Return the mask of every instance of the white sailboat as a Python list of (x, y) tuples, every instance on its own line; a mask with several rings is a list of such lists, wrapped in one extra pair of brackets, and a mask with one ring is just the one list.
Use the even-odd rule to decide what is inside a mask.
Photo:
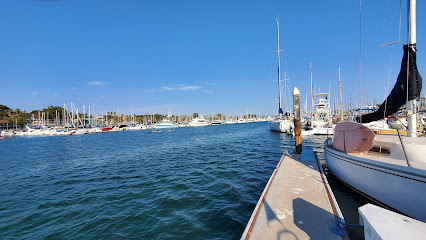
[[(281, 52), (279, 45), (279, 23), (278, 19), (276, 19), (277, 25), (278, 46), (277, 55), (278, 53), (278, 110), (279, 118), (275, 120), (268, 123), (271, 131), (279, 132), (284, 133), (290, 131), (293, 127), (294, 129), (294, 122), (289, 119), (284, 119), (283, 116), (283, 111), (281, 105), (281, 89), (280, 68), (280, 50)], [(284, 91), (285, 91), (286, 94), (286, 88)]]
[(426, 223), (426, 136), (418, 137), (416, 119), (416, 100), (420, 95), (422, 80), (417, 70), (416, 59), (416, 0), (409, 0), (409, 24), (408, 45), (404, 45), (404, 54), (401, 66), (401, 70), (394, 88), (380, 108), (375, 112), (363, 116), (357, 121), (364, 122), (373, 121), (395, 113), (401, 105), (408, 103), (408, 133), (406, 137), (396, 134), (375, 135), (370, 129), (358, 123), (348, 122), (339, 123), (336, 127), (333, 142), (329, 138), (324, 144), (324, 152), (328, 168), (336, 177), (354, 189), (378, 203), (390, 209), (404, 214)]

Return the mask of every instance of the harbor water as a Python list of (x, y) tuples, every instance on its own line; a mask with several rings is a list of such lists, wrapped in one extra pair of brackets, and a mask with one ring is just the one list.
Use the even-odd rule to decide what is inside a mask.
[[(114, 132), (71, 136), (37, 137), (17, 137), (0, 141), (0, 239), (226, 239), (239, 239), (270, 176), (283, 153), (294, 150), (293, 138), (269, 131), (267, 123), (246, 123), (192, 128), (180, 128), (170, 131), (152, 132), (151, 130)], [(325, 137), (305, 138), (303, 144), (321, 152)]]

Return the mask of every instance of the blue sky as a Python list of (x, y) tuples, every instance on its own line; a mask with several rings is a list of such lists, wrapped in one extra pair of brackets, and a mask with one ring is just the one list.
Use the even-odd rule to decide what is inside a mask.
[[(238, 115), (248, 112), (255, 114), (275, 113), (277, 108), (277, 59), (275, 51), (277, 47), (275, 18), (279, 17), (282, 55), (281, 66), (291, 80), (287, 83), (292, 90), (296, 85), (301, 92), (302, 104), (310, 88), (309, 62), (313, 64), (313, 79), (316, 91), (329, 92), (338, 98), (338, 67), (341, 67), (344, 103), (376, 102), (381, 103), (385, 96), (385, 86), (392, 88), (399, 71), (403, 48), (400, 44), (379, 48), (379, 45), (399, 40), (399, 0), (368, 0), (362, 2), (362, 18), (360, 31), (360, 6), (358, 1), (172, 1), (53, 0), (35, 1), (0, 1), (0, 104), (29, 111), (50, 106), (74, 103), (81, 111), (83, 105), (95, 105), (96, 113), (111, 111), (142, 114), (152, 112), (165, 114), (170, 110), (177, 114), (197, 112), (201, 114), (220, 113)], [(420, 73), (425, 74), (425, 22), (426, 2), (417, 1), (417, 29), (418, 65)], [(402, 2), (401, 42), (406, 42), (406, 4)], [(360, 79), (360, 54), (362, 61), (362, 74)]]

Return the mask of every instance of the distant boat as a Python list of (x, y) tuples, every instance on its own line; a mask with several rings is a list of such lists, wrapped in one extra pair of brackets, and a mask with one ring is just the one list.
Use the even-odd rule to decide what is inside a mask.
[(108, 132), (112, 130), (113, 128), (109, 126), (107, 127), (105, 127), (100, 130), (103, 132)]
[(227, 119), (225, 122), (225, 124), (234, 124), (237, 122), (231, 118), (232, 119)]
[(305, 122), (305, 128), (301, 132), (302, 136), (319, 135), (333, 135), (334, 131), (334, 127), (332, 124), (332, 117), (329, 102), (329, 93), (320, 93), (313, 96), (314, 101), (316, 102), (313, 107), (313, 113), (311, 118)]
[(220, 125), (224, 123), (220, 120), (213, 120), (211, 124), (214, 125)]
[[(281, 93), (280, 64), (280, 50), (281, 52), (279, 45), (279, 22), (277, 18), (276, 20), (277, 26), (278, 46), (277, 55), (278, 53), (278, 112), (279, 118), (268, 123), (271, 131), (275, 131), (277, 132), (284, 133), (290, 131), (294, 126), (294, 122), (289, 119), (284, 119), (283, 116), (283, 111), (281, 105)], [(286, 88), (284, 91), (286, 92)]]
[(166, 129), (177, 128), (178, 126), (176, 125), (171, 121), (167, 119), (163, 120), (162, 122), (154, 124), (154, 128), (157, 129)]
[(131, 125), (126, 129), (129, 130), (143, 130), (147, 128), (147, 127), (141, 124), (137, 124), (135, 125)]
[(201, 118), (195, 118), (190, 122), (189, 123), (190, 126), (193, 127), (200, 127), (209, 125), (209, 124), (205, 119), (200, 117)]
[(169, 129), (176, 128), (179, 126), (175, 124), (170, 120), (172, 116), (172, 114), (173, 113), (169, 112), (167, 118), (162, 120), (162, 122), (154, 124), (154, 128), (157, 129)]
[(73, 134), (77, 135), (88, 134), (89, 133), (88, 129), (86, 129), (82, 128), (84, 129), (79, 128), (81, 129), (76, 129), (75, 133)]
[(238, 123), (247, 123), (247, 121), (243, 118), (239, 118), (237, 122)]

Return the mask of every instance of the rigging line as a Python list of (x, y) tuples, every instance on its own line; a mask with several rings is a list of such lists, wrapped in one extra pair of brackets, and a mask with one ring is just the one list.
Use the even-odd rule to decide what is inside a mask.
[(389, 0), (387, 2), (387, 4), (385, 14), (382, 27), (382, 31), (384, 32), (384, 28), (386, 24), (386, 19), (388, 14), (389, 6)]
[[(362, 0), (360, 0), (359, 3), (359, 18), (359, 26), (360, 34), (359, 41), (360, 53), (359, 51), (360, 57), (360, 73), (359, 75), (360, 79), (359, 83), (360, 83), (359, 91), (360, 95), (359, 95), (361, 100), (362, 96), (362, 59)], [(359, 114), (360, 120), (361, 123), (362, 121), (362, 119), (361, 110)], [(362, 104), (359, 105), (361, 105), (360, 107), (362, 108)]]
[[(408, 105), (409, 103), (408, 104), (409, 95), (408, 97), (409, 91), (408, 92), (409, 86), (409, 66), (410, 50), (410, 45), (408, 42), (407, 58), (407, 75), (406, 73), (407, 78), (406, 83), (407, 83), (406, 88), (406, 99), (407, 111), (408, 109)], [(408, 115), (407, 116), (408, 118)]]
[(353, 78), (351, 90), (351, 94), (350, 97), (349, 102), (352, 103), (353, 97), (352, 99), (353, 95), (354, 85), (356, 77), (356, 71), (358, 63), (358, 56), (356, 56), (355, 63), (354, 71), (353, 74)]
[[(393, 50), (393, 46), (392, 44), (391, 49), (389, 65), (388, 78), (387, 85), (386, 89), (387, 89), (385, 93), (385, 107), (384, 116), (386, 112), (387, 102), (387, 94), (386, 94), (389, 89), (390, 80), (392, 65)], [(398, 41), (400, 42), (401, 18), (401, 0), (398, 2), (400, 3), (399, 7), (399, 32)], [(395, 15), (397, 15), (398, 13), (398, 7), (397, 5)], [(385, 115), (384, 118), (386, 117)], [(395, 27), (394, 28), (395, 30)]]
[(401, 134), (400, 136), (400, 132), (401, 131), (397, 130), (398, 135), (402, 148), (406, 161), (408, 167), (411, 167), (411, 165), (407, 157), (407, 156), (404, 145), (402, 141)]
[[(409, 86), (409, 71), (410, 51), (411, 39), (410, 34), (411, 36), (410, 25), (410, 20), (411, 22), (410, 13), (410, 8), (408, 5), (407, 19), (408, 17), (407, 29), (408, 27), (407, 44), (407, 77), (406, 84), (407, 82), (406, 89), (406, 100), (407, 112), (409, 108), (408, 105), (410, 104), (408, 103), (409, 95), (408, 97), (409, 91), (408, 92)], [(413, 47), (413, 50), (415, 50), (414, 48), (415, 44)], [(408, 119), (408, 113), (407, 115), (407, 121)], [(410, 4), (409, 1), (408, 4)], [(415, 111), (415, 109), (412, 110)]]
[(402, 12), (401, 0), (399, 2), (399, 41), (401, 41), (401, 14), (402, 16), (401, 10)]

